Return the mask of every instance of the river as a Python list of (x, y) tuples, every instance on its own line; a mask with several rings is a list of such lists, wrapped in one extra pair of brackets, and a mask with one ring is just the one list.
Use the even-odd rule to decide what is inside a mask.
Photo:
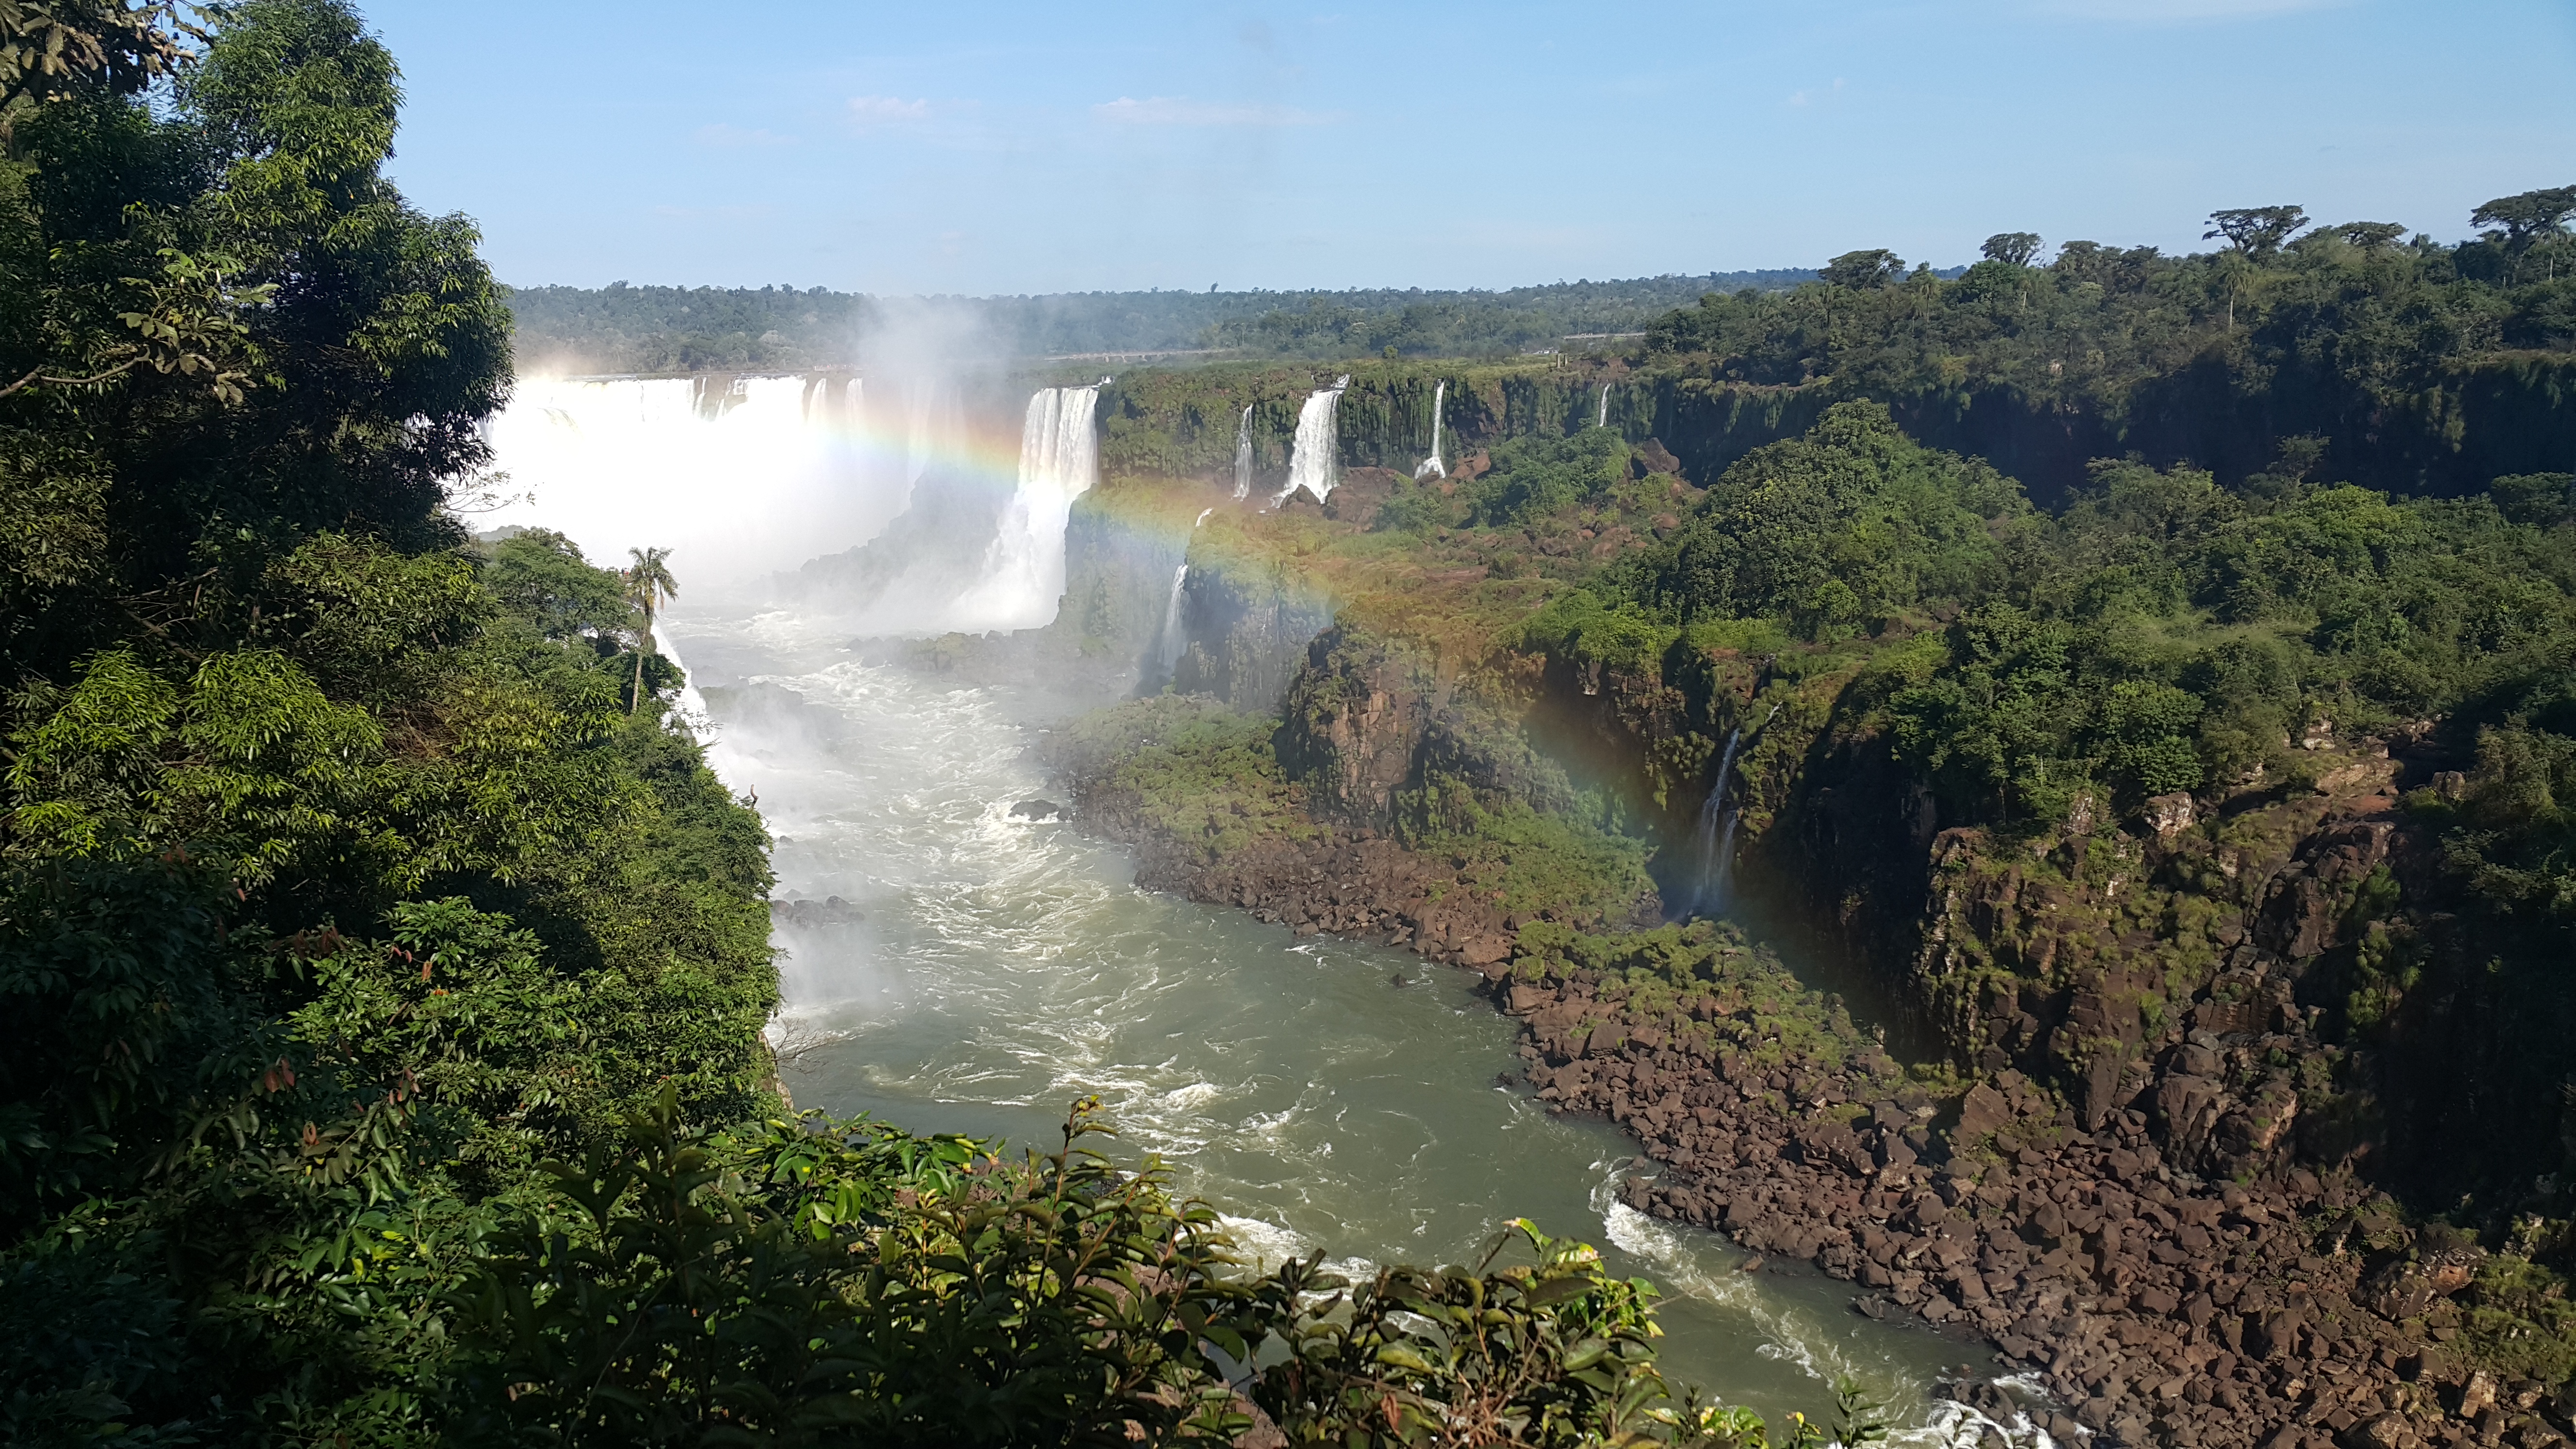
[(1009, 806), (1049, 788), (1028, 747), (1073, 706), (1027, 688), (950, 688), (936, 678), (857, 662), (841, 639), (809, 636), (790, 615), (673, 618), (669, 636), (694, 671), (717, 737), (710, 757), (735, 790), (753, 791), (774, 835), (781, 898), (841, 898), (862, 921), (781, 933), (787, 1084), (800, 1106), (1052, 1149), (1068, 1102), (1097, 1094), (1120, 1135), (1114, 1153), (1163, 1157), (1182, 1191), (1210, 1202), (1253, 1253), (1437, 1264), (1467, 1261), (1513, 1216), (1598, 1244), (1618, 1273), (1647, 1276), (1661, 1288), (1667, 1375), (1780, 1422), (1788, 1410), (1829, 1411), (1833, 1376), (1855, 1375), (1884, 1406), (1899, 1439), (1935, 1443), (1974, 1427), (1929, 1392), (1942, 1367), (1984, 1361), (1984, 1352), (1919, 1327), (1878, 1323), (1851, 1312), (1852, 1286), (1807, 1273), (1738, 1272), (1745, 1254), (1717, 1234), (1648, 1219), (1613, 1200), (1636, 1146), (1607, 1122), (1559, 1118), (1497, 1076), (1516, 1069), (1515, 1026), (1472, 992), (1473, 975), (1373, 944), (1291, 934), (1240, 914), (1136, 889), (1128, 855), (1065, 824), (1012, 818)]

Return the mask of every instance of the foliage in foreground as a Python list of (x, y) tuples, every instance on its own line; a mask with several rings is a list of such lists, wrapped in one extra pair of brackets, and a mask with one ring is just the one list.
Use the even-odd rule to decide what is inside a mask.
[[(915, 1138), (864, 1119), (776, 1121), (714, 1135), (681, 1127), (667, 1105), (638, 1115), (624, 1143), (572, 1165), (549, 1163), (549, 1190), (514, 1213), (456, 1294), (466, 1442), (523, 1444), (1091, 1444), (1228, 1442), (1265, 1419), (1292, 1444), (1766, 1444), (1758, 1417), (1673, 1400), (1656, 1366), (1651, 1288), (1607, 1275), (1596, 1252), (1515, 1222), (1473, 1268), (1385, 1268), (1352, 1280), (1293, 1259), (1268, 1275), (1246, 1271), (1205, 1205), (1172, 1199), (1160, 1164), (1122, 1172), (1086, 1144), (1104, 1129), (1087, 1102), (1077, 1105), (1059, 1152), (1012, 1161), (968, 1138)], [(1822, 1431), (1799, 1419), (1789, 1441), (1812, 1446)]]

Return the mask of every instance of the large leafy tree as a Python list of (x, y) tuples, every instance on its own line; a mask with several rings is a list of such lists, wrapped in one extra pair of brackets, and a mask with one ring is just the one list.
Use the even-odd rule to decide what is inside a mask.
[(0, 1071), (0, 1437), (39, 1440), (151, 1434), (373, 1440), (424, 1438), (446, 1352), (432, 1301), (497, 1199), (530, 1183), (536, 1160), (616, 1137), (630, 1108), (661, 1090), (688, 1121), (755, 1111), (768, 1062), (757, 1033), (776, 995), (766, 941), (766, 840), (655, 711), (618, 711), (622, 643), (637, 631), (619, 579), (549, 535), (474, 550), (442, 502), (488, 462), (478, 427), (510, 385), (506, 313), (465, 220), (420, 215), (383, 178), (399, 97), (394, 62), (336, 0), (249, 0), (182, 32), (165, 6), (0, 2), (0, 690), (6, 690), (5, 800), (0, 800), (0, 996), (29, 1033)]

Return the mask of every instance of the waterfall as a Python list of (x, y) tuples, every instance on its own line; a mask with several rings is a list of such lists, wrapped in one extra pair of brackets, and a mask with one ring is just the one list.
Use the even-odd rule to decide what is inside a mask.
[(1042, 627), (1054, 619), (1065, 585), (1065, 532), (1073, 501), (1091, 489), (1097, 480), (1097, 439), (1093, 420), (1099, 386), (1044, 388), (1032, 394), (1025, 414), (1016, 492), (1005, 507), (979, 577), (953, 610), (951, 627), (969, 632)]
[(830, 405), (841, 383), (791, 375), (740, 378), (729, 388), (709, 389), (693, 378), (574, 381), (523, 377), (506, 407), (485, 425), (495, 470), (509, 475), (508, 492), (535, 496), (468, 520), (478, 532), (515, 525), (565, 533), (597, 564), (622, 564), (629, 547), (673, 547), (675, 569), (697, 600), (751, 584), (785, 563), (856, 545), (876, 535), (905, 504), (900, 470), (878, 467), (852, 420), (859, 383), (848, 383), (849, 408)]
[(1731, 782), (1732, 763), (1740, 743), (1741, 728), (1732, 731), (1722, 753), (1721, 763), (1700, 814), (1697, 828), (1700, 878), (1693, 905), (1694, 911), (1702, 912), (1722, 908), (1727, 856), (1735, 826), (1735, 814), (1724, 806)]
[(739, 793), (750, 787), (741, 763), (715, 730), (704, 697), (658, 617), (652, 626), (651, 639), (656, 651), (682, 670), (683, 678), (676, 709), (678, 720), (703, 747), (708, 766), (730, 790)]
[(1253, 471), (1253, 447), (1250, 421), (1253, 407), (1248, 403), (1240, 417), (1234, 456), (1234, 482), (1233, 497), (1238, 500), (1247, 499), (1251, 491)]
[(1414, 470), (1415, 479), (1423, 479), (1445, 476), (1445, 467), (1441, 452), (1441, 436), (1442, 418), (1445, 402), (1445, 379), (1435, 384), (1435, 398), (1431, 419), (1430, 455)]
[(1604, 384), (1601, 389), (1596, 427), (1607, 427), (1607, 405), (1610, 389), (1609, 384)]
[(1327, 497), (1337, 481), (1337, 404), (1350, 378), (1342, 374), (1333, 386), (1313, 392), (1302, 406), (1292, 446), (1288, 481), (1275, 501), (1283, 503), (1302, 486), (1319, 501)]
[(1158, 641), (1158, 663), (1161, 683), (1170, 683), (1175, 678), (1178, 664), (1186, 648), (1181, 616), (1188, 565), (1182, 564), (1176, 568)]
[(1193, 522), (1193, 530), (1202, 525), (1207, 517), (1215, 510), (1211, 507), (1202, 510)]

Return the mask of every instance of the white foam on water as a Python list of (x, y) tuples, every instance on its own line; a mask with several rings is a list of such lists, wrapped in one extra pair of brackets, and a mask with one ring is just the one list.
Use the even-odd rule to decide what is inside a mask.
[(1217, 1219), (1244, 1258), (1264, 1272), (1274, 1270), (1290, 1257), (1305, 1259), (1313, 1252), (1311, 1243), (1292, 1229), (1263, 1219), (1219, 1213)]
[[(745, 684), (709, 692), (720, 728), (777, 835), (781, 895), (844, 898), (865, 921), (813, 931), (780, 922), (786, 1032), (836, 1037), (789, 1068), (799, 1102), (839, 1112), (863, 1108), (905, 1126), (991, 1133), (1049, 1152), (1065, 1102), (1094, 1093), (1120, 1136), (1101, 1148), (1124, 1162), (1160, 1155), (1178, 1193), (1210, 1200), (1254, 1256), (1328, 1255), (1335, 1270), (1365, 1278), (1380, 1261), (1471, 1262), (1509, 1218), (1526, 1214), (1557, 1231), (1603, 1222), (1623, 1266), (1693, 1292), (1653, 1254), (1673, 1229), (1614, 1213), (1602, 1187), (1603, 1133), (1492, 1083), (1510, 1057), (1511, 1025), (1473, 994), (1469, 978), (1381, 948), (1322, 936), (1298, 939), (1235, 914), (1137, 890), (1130, 861), (1075, 830), (1029, 830), (1008, 805), (1048, 789), (1008, 695), (858, 662), (826, 634), (768, 615), (730, 620), (675, 618), (673, 631), (695, 659), (728, 662)], [(1747, 1307), (1690, 1297), (1667, 1316), (1671, 1372), (1778, 1404), (1820, 1406), (1807, 1374), (1756, 1355), (1778, 1333), (1746, 1331), (1744, 1322), (1794, 1319), (1775, 1290), (1693, 1260), (1720, 1240), (1707, 1235), (1670, 1260), (1704, 1288), (1752, 1296)], [(1859, 1340), (1809, 1354), (1829, 1374), (1835, 1350), (1867, 1370), (1871, 1348)], [(1854, 1319), (1856, 1335), (1895, 1331)]]

